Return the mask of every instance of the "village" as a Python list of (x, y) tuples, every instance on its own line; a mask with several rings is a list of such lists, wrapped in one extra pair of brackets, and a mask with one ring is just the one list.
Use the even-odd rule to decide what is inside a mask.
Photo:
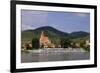
[(79, 43), (77, 43), (71, 42), (65, 39), (66, 40), (62, 40), (61, 44), (56, 45), (53, 43), (51, 41), (47, 35), (46, 37), (46, 33), (45, 35), (44, 31), (41, 31), (40, 38), (38, 39), (33, 39), (32, 41), (28, 41), (21, 44), (21, 49), (30, 50), (36, 49), (47, 48), (86, 48), (87, 49), (88, 47), (88, 51), (90, 46), (90, 41), (89, 40), (85, 40), (85, 42), (83, 44)]

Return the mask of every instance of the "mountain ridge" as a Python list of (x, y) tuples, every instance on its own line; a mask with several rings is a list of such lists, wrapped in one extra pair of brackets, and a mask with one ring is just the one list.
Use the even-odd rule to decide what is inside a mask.
[(72, 32), (72, 33), (63, 32), (54, 28), (50, 26), (45, 26), (43, 27), (37, 28), (32, 30), (28, 30), (22, 31), (22, 35), (21, 33), (22, 37), (22, 39), (25, 38), (23, 39), (28, 38), (33, 38), (33, 36), (37, 38), (39, 38), (42, 31), (44, 31), (45, 35), (51, 38), (63, 38), (61, 37), (66, 38), (76, 38), (85, 37), (89, 36), (90, 33), (83, 31)]

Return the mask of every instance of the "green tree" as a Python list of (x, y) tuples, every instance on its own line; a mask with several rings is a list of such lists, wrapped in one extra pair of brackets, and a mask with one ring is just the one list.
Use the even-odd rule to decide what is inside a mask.
[(70, 39), (66, 38), (61, 38), (61, 47), (63, 48), (67, 48), (71, 46), (71, 42)]
[(34, 38), (32, 40), (32, 48), (35, 49), (39, 49), (39, 40), (40, 39)]
[(85, 40), (81, 42), (80, 45), (81, 48), (85, 48)]

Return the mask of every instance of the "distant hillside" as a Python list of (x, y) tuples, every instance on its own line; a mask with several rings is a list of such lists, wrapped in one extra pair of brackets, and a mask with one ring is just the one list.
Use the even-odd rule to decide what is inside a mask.
[(83, 38), (81, 37), (87, 37), (88, 36), (89, 38), (89, 33), (87, 32), (80, 31), (76, 32), (72, 32), (71, 34), (68, 35), (72, 38), (81, 38), (79, 37)]
[(33, 38), (39, 38), (41, 31), (45, 31), (44, 32), (49, 38), (53, 38), (54, 39), (63, 37), (66, 38), (76, 38), (85, 37), (89, 36), (89, 33), (81, 31), (77, 32), (67, 33), (60, 31), (54, 28), (49, 26), (44, 26), (46, 27), (42, 27), (32, 30), (28, 30), (22, 31), (21, 38), (22, 36), (22, 42), (23, 40), (26, 41), (31, 40)]

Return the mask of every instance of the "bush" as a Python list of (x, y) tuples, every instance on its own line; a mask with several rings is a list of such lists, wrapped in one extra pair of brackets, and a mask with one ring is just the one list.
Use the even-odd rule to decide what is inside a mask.
[(44, 48), (44, 47), (43, 43), (40, 47), (40, 48)]
[(25, 45), (27, 50), (33, 49), (32, 48), (27, 42)]
[(61, 38), (61, 43), (60, 41), (61, 45), (62, 48), (67, 48), (71, 46), (71, 41), (69, 39), (65, 38)]
[(80, 44), (81, 49), (82, 48), (85, 48), (85, 41), (82, 41)]
[(75, 43), (74, 41), (71, 45), (72, 48), (77, 48), (76, 44)]
[(90, 51), (90, 47), (91, 46), (87, 45), (83, 47), (83, 49), (89, 52)]
[(90, 51), (90, 45), (86, 45), (85, 42), (85, 41), (81, 43), (80, 46), (82, 48), (87, 51)]

